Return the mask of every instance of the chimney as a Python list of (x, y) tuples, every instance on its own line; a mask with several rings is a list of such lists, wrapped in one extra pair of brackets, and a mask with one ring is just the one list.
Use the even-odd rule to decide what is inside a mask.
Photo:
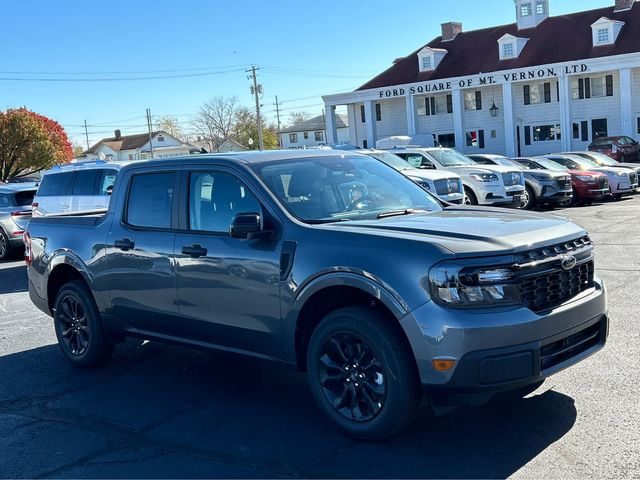
[(120, 140), (122, 138), (121, 131), (122, 130), (117, 129), (114, 131), (114, 135), (116, 140)]
[(630, 10), (635, 2), (635, 0), (616, 0), (615, 3), (614, 13), (616, 12), (620, 12)]
[(451, 41), (455, 39), (457, 35), (463, 31), (463, 27), (462, 23), (454, 22), (449, 22), (441, 25), (442, 27), (442, 41)]

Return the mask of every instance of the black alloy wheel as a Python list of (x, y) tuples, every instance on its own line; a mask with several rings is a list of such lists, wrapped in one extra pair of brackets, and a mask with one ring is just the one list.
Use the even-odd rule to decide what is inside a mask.
[(320, 380), (324, 394), (339, 414), (350, 420), (361, 422), (370, 420), (379, 414), (385, 402), (386, 395), (385, 370), (375, 353), (365, 340), (360, 337), (350, 333), (339, 333), (328, 338), (322, 348), (322, 355), (320, 359)]
[(57, 312), (61, 334), (62, 341), (70, 353), (75, 356), (82, 356), (86, 351), (89, 344), (91, 331), (87, 319), (87, 313), (80, 301), (74, 294), (69, 293), (60, 300), (60, 307), (61, 311)]
[(476, 195), (470, 189), (466, 188), (464, 190), (464, 205), (470, 205), (468, 206), (478, 205), (478, 201)]
[(527, 185), (525, 188), (525, 191), (523, 197), (523, 202), (520, 208), (523, 209), (529, 210), (533, 208), (536, 202), (536, 199), (535, 194), (532, 188)]

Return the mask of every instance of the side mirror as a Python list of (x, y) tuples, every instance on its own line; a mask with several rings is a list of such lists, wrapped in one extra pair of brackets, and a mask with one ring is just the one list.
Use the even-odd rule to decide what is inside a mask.
[(262, 232), (262, 227), (260, 214), (256, 213), (239, 213), (233, 217), (231, 224), (229, 233), (232, 238), (241, 239), (255, 239), (259, 237)]

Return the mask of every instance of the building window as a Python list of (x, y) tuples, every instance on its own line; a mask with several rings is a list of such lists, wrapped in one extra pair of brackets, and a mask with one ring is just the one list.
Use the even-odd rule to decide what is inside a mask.
[(456, 147), (455, 140), (455, 134), (451, 133), (447, 134), (439, 134), (437, 138), (438, 142), (442, 147), (447, 148), (454, 148)]
[(640, 117), (638, 117), (637, 120), (637, 133), (640, 134)]
[(612, 97), (614, 94), (614, 83), (613, 75), (607, 75), (602, 77), (582, 78), (573, 80), (572, 85), (572, 100), (586, 99), (594, 97)]
[(289, 136), (289, 142), (293, 144), (298, 142), (298, 138), (297, 133), (290, 133)]
[(424, 98), (424, 103), (421, 102), (418, 107), (418, 115), (427, 116), (439, 114), (453, 113), (453, 108), (452, 95), (441, 95), (433, 97), (428, 97)]
[(536, 13), (539, 15), (544, 15), (546, 12), (546, 7), (545, 2), (537, 2), (536, 7)]
[(381, 104), (377, 103), (375, 104), (376, 120), (376, 121), (380, 121), (382, 120), (381, 109)]
[(431, 70), (432, 68), (432, 57), (430, 56), (423, 56), (422, 59), (422, 69), (425, 70)]
[(477, 131), (470, 131), (466, 133), (466, 147), (485, 149), (485, 139), (484, 130), (479, 130)]
[(157, 141), (160, 142), (164, 142), (164, 136), (160, 135), (157, 137)]
[(503, 44), (503, 57), (506, 58), (512, 58), (514, 55), (514, 47), (513, 43), (505, 43), (507, 44)]
[(521, 5), (520, 10), (521, 17), (527, 17), (531, 15), (531, 12), (532, 8), (530, 3), (526, 3)]
[(597, 43), (600, 44), (605, 44), (610, 42), (610, 39), (609, 28), (601, 28), (597, 30)]
[(304, 132), (303, 135), (303, 137), (306, 141), (309, 137), (309, 132)]
[(533, 127), (533, 142), (541, 142), (561, 140), (561, 132), (560, 125), (556, 124), (557, 125), (542, 125)]
[(608, 137), (608, 119), (595, 119), (591, 122), (592, 124), (592, 138), (595, 139), (602, 137)]
[(524, 102), (525, 105), (546, 103), (551, 103), (551, 82), (544, 82), (546, 83), (541, 83), (529, 85), (525, 85), (523, 88)]
[(366, 119), (365, 113), (365, 109), (364, 105), (362, 105), (360, 106), (361, 122), (364, 123), (365, 123)]
[(473, 111), (482, 110), (482, 106), (481, 91), (470, 91), (464, 93), (464, 97), (465, 109), (467, 111)]
[(316, 131), (318, 132), (314, 132), (314, 137), (316, 142), (323, 142), (324, 140), (324, 135), (322, 131)]

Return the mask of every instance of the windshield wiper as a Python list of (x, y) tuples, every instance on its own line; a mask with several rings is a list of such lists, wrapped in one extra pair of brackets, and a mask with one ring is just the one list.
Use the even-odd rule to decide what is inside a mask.
[(379, 219), (387, 218), (397, 216), (413, 215), (417, 212), (413, 209), (405, 209), (403, 210), (399, 210), (380, 213), (377, 217)]
[(337, 219), (323, 219), (307, 220), (303, 221), (308, 224), (314, 225), (327, 224), (333, 223), (346, 222), (351, 221), (348, 219), (344, 218), (341, 218)]

